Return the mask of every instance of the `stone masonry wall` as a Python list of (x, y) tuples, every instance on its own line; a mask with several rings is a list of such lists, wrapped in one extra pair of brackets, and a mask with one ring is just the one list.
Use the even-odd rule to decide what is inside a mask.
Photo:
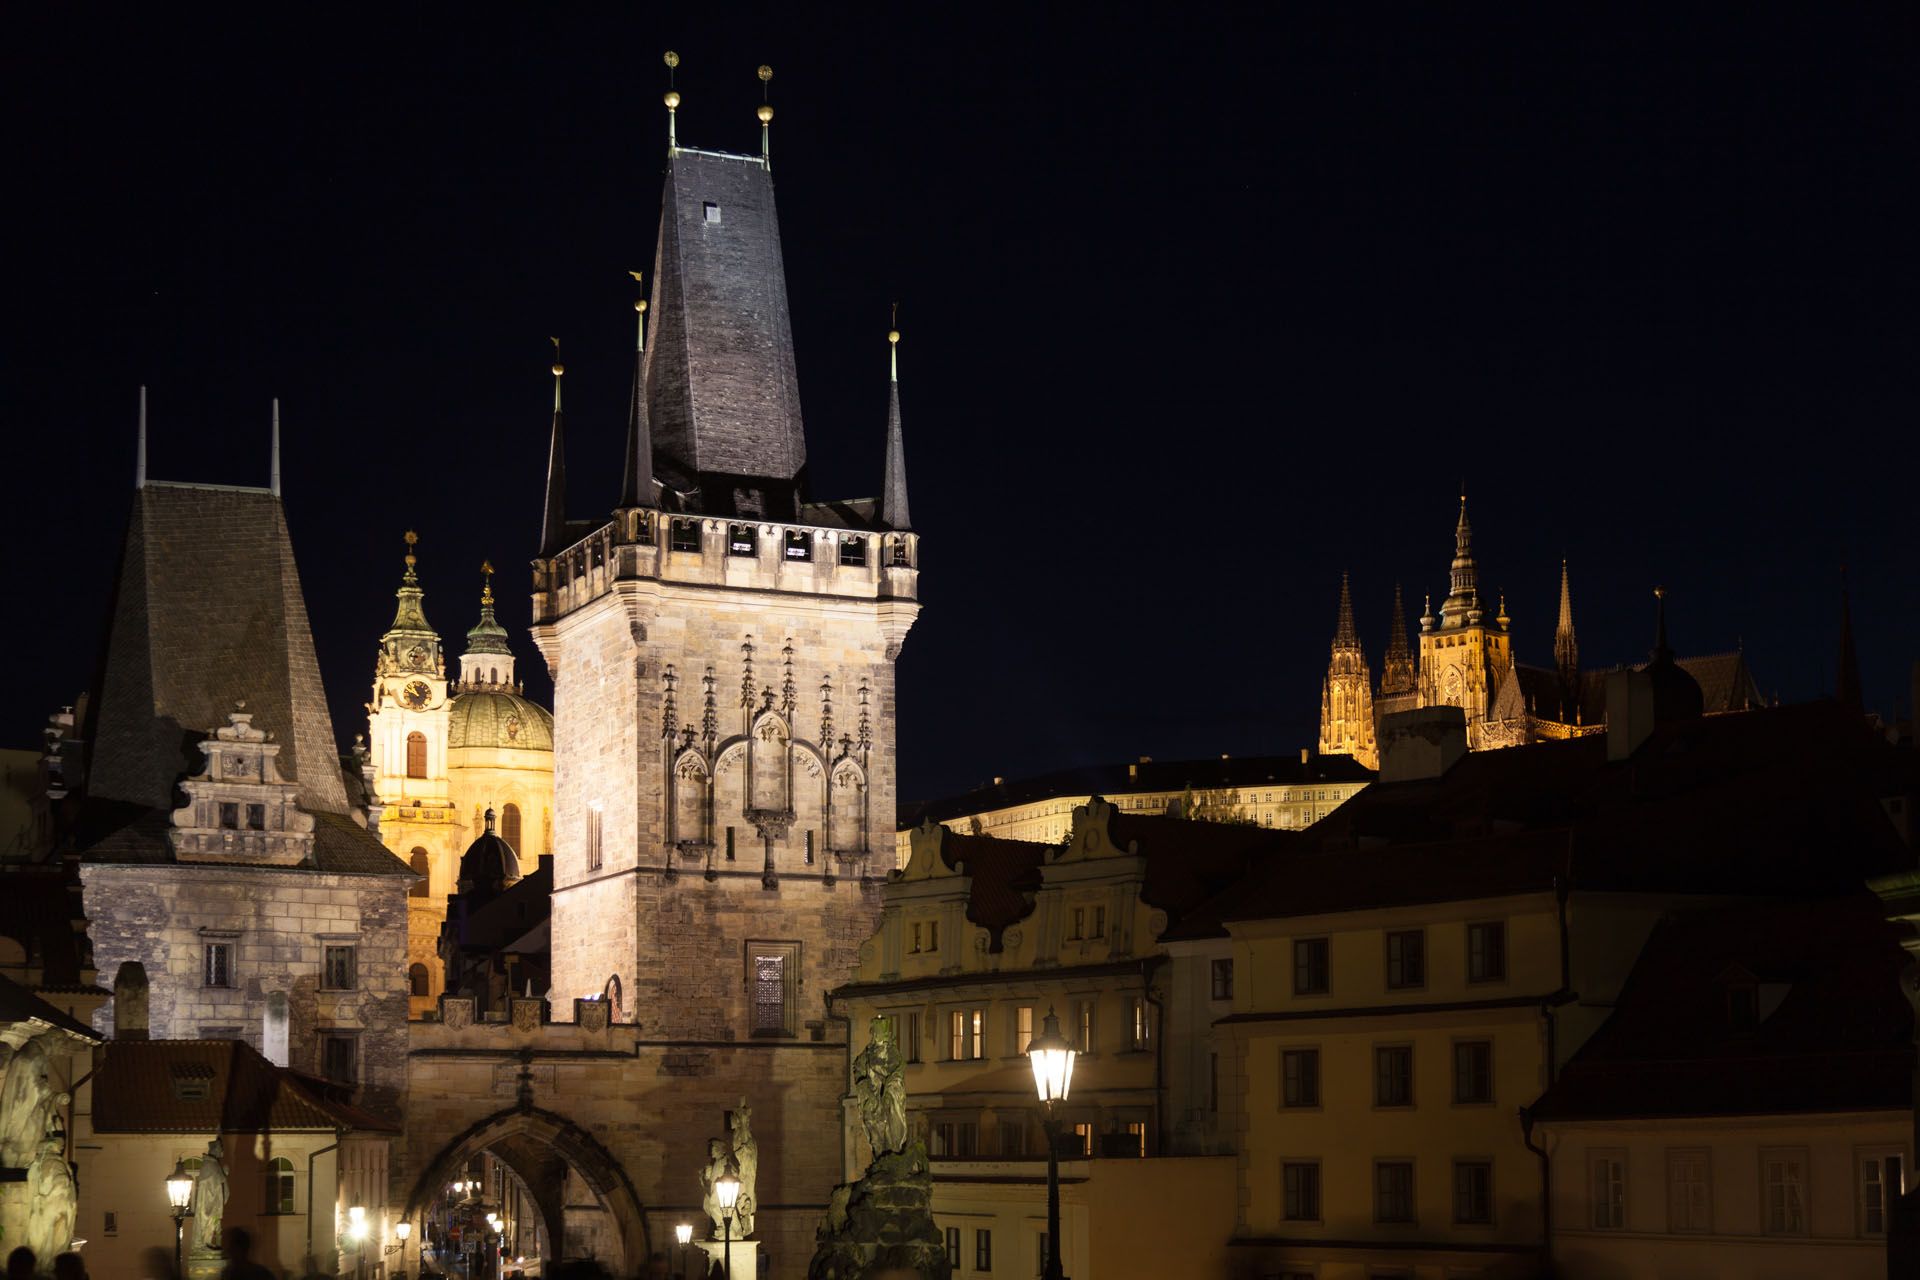
[(724, 1114), (747, 1097), (760, 1150), (755, 1238), (771, 1254), (773, 1277), (802, 1277), (814, 1247), (814, 1233), (841, 1172), (841, 1111), (848, 1061), (840, 1025), (823, 1043), (661, 1044), (634, 1027), (616, 1025), (598, 1033), (566, 1024), (521, 1030), (507, 1025), (452, 1026), (419, 1022), (413, 1025), (407, 1134), (392, 1186), (395, 1206), (404, 1205), (429, 1167), (462, 1132), (490, 1115), (516, 1108), (522, 1070), (529, 1074), (532, 1106), (558, 1114), (603, 1145), (633, 1185), (645, 1214), (651, 1248), (672, 1253), (674, 1223), (694, 1222), (697, 1239), (706, 1235), (698, 1176), (708, 1139), (725, 1136)]
[[(873, 931), (878, 909), (856, 882), (890, 871), (895, 790), (895, 681), (881, 601), (640, 582), (620, 586), (560, 619), (543, 642), (556, 682), (554, 992), (562, 1000), (600, 990), (617, 973), (631, 1007), (675, 1001), (693, 992), (695, 1005), (678, 1025), (655, 1025), (655, 1034), (711, 1037), (745, 1023), (718, 988), (741, 979), (747, 940), (798, 940), (807, 982), (814, 993), (852, 975), (852, 947)], [(672, 723), (695, 726), (696, 746), (704, 745), (705, 675), (713, 670), (716, 745), (746, 735), (753, 715), (771, 690), (778, 711), (792, 688), (793, 823), (774, 837), (772, 890), (760, 886), (766, 856), (761, 831), (745, 814), (740, 764), (722, 765), (711, 829), (712, 850), (691, 854), (668, 847), (668, 775), (673, 747), (664, 736), (667, 666), (674, 670)], [(831, 681), (832, 736), (859, 738), (863, 680), (870, 749), (854, 753), (868, 771), (863, 804), (867, 860), (843, 864), (829, 855), (829, 833), (817, 799), (825, 784), (803, 747), (823, 736), (822, 682)], [(590, 868), (588, 850), (593, 814), (600, 821), (601, 866)], [(725, 862), (725, 831), (734, 828), (735, 860)], [(814, 832), (815, 862), (806, 863), (807, 832)], [(638, 874), (624, 894), (612, 883)], [(751, 677), (742, 645), (753, 644)]]
[[(407, 883), (400, 877), (330, 875), (276, 868), (82, 864), (83, 899), (97, 967), (107, 983), (127, 960), (143, 964), (149, 981), (149, 1027), (152, 1038), (197, 1039), (210, 1028), (235, 1028), (234, 1035), (261, 1051), (268, 996), (279, 991), (288, 995), (290, 1066), (308, 1072), (320, 1071), (319, 1028), (357, 1032), (362, 1104), (380, 1113), (396, 1113), (406, 1078)], [(356, 944), (356, 990), (321, 991), (323, 936)], [(229, 940), (234, 946), (232, 987), (208, 987), (203, 979), (204, 944)], [(111, 1004), (95, 1015), (96, 1030), (112, 1032)]]

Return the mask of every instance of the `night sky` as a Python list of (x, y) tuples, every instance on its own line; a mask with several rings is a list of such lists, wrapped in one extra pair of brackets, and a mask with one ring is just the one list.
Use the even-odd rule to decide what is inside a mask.
[(1652, 637), (1654, 584), (1667, 584), (1673, 643), (1683, 655), (1744, 647), (1764, 692), (1797, 701), (1831, 691), (1845, 562), (1870, 707), (1904, 716), (1916, 635), (1914, 10), (1659, 20), (1625, 29), (1600, 8), (1302, 7), (1203, 18), (1191, 6), (992, 16), (975, 6), (916, 6), (780, 17), (685, 5), (686, 19), (549, 6), (316, 10), (303, 30), (147, 7), (47, 6), (9, 14), (3, 54), (9, 336), (0, 355), (8, 612), (0, 740), (21, 747), (93, 678), (131, 490), (137, 386), (149, 384), (154, 478), (264, 485), (270, 397), (283, 400), (285, 499), (339, 738), (357, 733), (409, 526), (418, 529), (428, 614), (457, 653), (490, 556), (531, 693), (551, 695), (525, 630), (548, 433), (550, 334), (565, 343), (572, 513), (613, 505), (630, 375), (631, 269), (651, 270), (665, 138), (663, 49), (678, 50), (683, 143), (753, 151), (758, 63), (772, 64), (774, 164), (815, 497), (873, 495), (881, 480), (889, 303), (900, 302), (902, 402), (925, 610), (900, 659), (901, 796), (911, 799), (1079, 762), (1290, 751), (1312, 743), (1341, 570), (1348, 570), (1376, 676), (1396, 580), (1412, 612), (1445, 594), (1458, 484), (1466, 480), (1484, 591), (1505, 592), (1523, 661), (1549, 665), (1560, 558), (1569, 559), (1584, 664), (1641, 659)]

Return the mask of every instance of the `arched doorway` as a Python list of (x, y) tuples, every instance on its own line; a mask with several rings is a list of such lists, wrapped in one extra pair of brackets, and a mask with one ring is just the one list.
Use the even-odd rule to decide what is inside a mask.
[[(481, 1120), (446, 1144), (423, 1170), (411, 1189), (404, 1216), (424, 1234), (437, 1204), (443, 1207), (450, 1185), (463, 1179), (476, 1160), (485, 1155), (502, 1164), (537, 1205), (549, 1259), (606, 1253), (601, 1259), (615, 1275), (633, 1274), (650, 1253), (646, 1221), (637, 1192), (624, 1169), (604, 1146), (565, 1117), (535, 1106), (503, 1110)], [(577, 1203), (569, 1209), (569, 1188), (585, 1187), (606, 1217), (603, 1230), (583, 1221)]]

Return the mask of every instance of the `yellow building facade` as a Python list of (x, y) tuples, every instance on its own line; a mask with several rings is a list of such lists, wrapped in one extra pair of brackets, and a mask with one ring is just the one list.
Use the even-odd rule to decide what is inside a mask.
[(499, 833), (528, 867), (552, 848), (553, 732), (551, 712), (524, 697), (507, 634), (495, 618), (490, 565), (486, 566), (479, 621), (468, 633), (457, 679), (449, 679), (440, 637), (427, 620), (410, 532), (395, 620), (381, 641), (369, 714), (369, 761), (380, 838), (420, 876), (409, 896), (408, 963), (410, 1016), (425, 1017), (445, 987), (445, 975), (436, 950), (448, 896), (455, 892), (460, 855), (485, 829), (485, 811), (495, 809)]

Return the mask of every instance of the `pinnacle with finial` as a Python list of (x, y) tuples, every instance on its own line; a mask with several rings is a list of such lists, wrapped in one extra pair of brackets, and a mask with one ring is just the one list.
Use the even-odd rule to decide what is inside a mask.
[(494, 573), (494, 569), (489, 560), (483, 560), (482, 569), (484, 580), (481, 602), (484, 607), (491, 607), (494, 602), (491, 586), (491, 579)]
[(662, 97), (669, 114), (669, 151), (677, 148), (677, 133), (676, 129), (677, 109), (681, 102), (681, 97), (674, 85), (675, 79), (674, 72), (680, 62), (678, 53), (670, 50), (664, 53), (663, 61), (669, 72), (669, 89)]
[(417, 584), (417, 577), (416, 568), (417, 560), (414, 549), (419, 539), (417, 533), (410, 529), (403, 535), (407, 548), (404, 558), (405, 572), (403, 581), (408, 585)]

